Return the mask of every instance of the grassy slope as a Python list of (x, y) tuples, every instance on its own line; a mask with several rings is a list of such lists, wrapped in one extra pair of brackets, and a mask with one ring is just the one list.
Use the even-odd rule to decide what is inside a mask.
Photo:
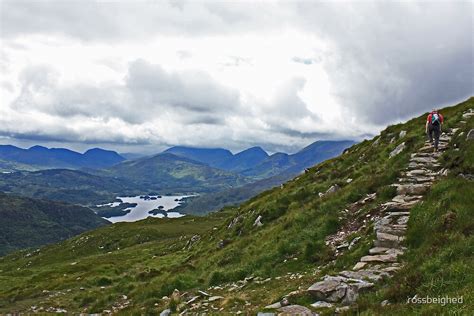
[[(176, 220), (149, 219), (135, 223), (124, 223), (90, 232), (57, 245), (43, 248), (40, 252), (26, 258), (25, 250), (0, 259), (0, 311), (26, 310), (32, 304), (47, 306), (60, 306), (72, 311), (99, 312), (115, 303), (120, 295), (126, 294), (134, 304), (125, 312), (155, 314), (168, 306), (160, 297), (171, 294), (173, 289), (205, 289), (209, 285), (235, 281), (250, 275), (274, 278), (264, 285), (251, 284), (239, 292), (223, 294), (230, 297), (221, 303), (225, 311), (241, 309), (254, 312), (292, 290), (310, 285), (320, 273), (351, 267), (369, 247), (372, 230), (370, 226), (358, 233), (363, 237), (356, 247), (335, 261), (324, 243), (325, 236), (335, 232), (343, 222), (342, 211), (348, 203), (356, 201), (368, 193), (378, 192), (378, 198), (373, 204), (390, 199), (394, 193), (389, 187), (407, 164), (410, 154), (423, 143), (424, 115), (405, 123), (390, 127), (383, 131), (377, 146), (372, 139), (354, 146), (344, 155), (317, 165), (306, 174), (286, 183), (283, 189), (276, 188), (263, 193), (240, 206), (199, 218), (187, 217)], [(465, 109), (474, 107), (474, 98), (457, 106), (442, 110), (447, 118), (446, 127), (452, 127)], [(369, 296), (363, 298), (362, 308), (369, 313), (379, 310), (376, 298)], [(472, 226), (472, 215), (461, 210), (468, 201), (459, 199), (459, 220)], [(407, 150), (389, 160), (388, 153), (404, 140), (407, 146)], [(342, 188), (338, 192), (320, 199), (317, 192), (324, 192), (335, 182)], [(182, 249), (193, 234), (199, 234), (202, 239), (190, 249)], [(422, 250), (431, 248), (418, 239), (410, 238), (410, 248), (418, 247)], [(419, 266), (412, 262), (418, 255), (410, 250), (407, 258), (413, 270), (418, 270)], [(450, 183), (469, 187), (455, 178), (450, 178), (437, 185), (441, 191), (445, 181)], [(393, 295), (400, 300), (405, 299), (393, 289), (376, 295)], [(451, 273), (460, 279), (466, 272), (453, 266)], [(257, 215), (262, 215), (263, 227), (253, 227)], [(302, 278), (292, 279), (285, 277), (292, 272), (302, 273)], [(462, 247), (459, 261), (468, 260), (469, 256)], [(50, 298), (43, 290), (65, 293)], [(452, 234), (462, 240), (462, 234), (455, 225)], [(216, 246), (224, 238), (230, 243), (222, 249)], [(458, 154), (463, 157), (469, 154), (464, 144)], [(303, 295), (297, 302), (306, 304), (312, 301)], [(401, 130), (409, 132), (402, 140), (398, 136)], [(371, 210), (369, 204), (359, 216), (363, 216)], [(237, 217), (236, 224), (229, 229), (228, 224)], [(452, 285), (440, 283), (440, 288), (456, 287)], [(467, 285), (466, 291), (472, 293), (472, 285)], [(439, 242), (440, 249), (446, 249), (447, 245)], [(426, 229), (422, 219), (417, 225)], [(350, 184), (345, 183), (348, 178), (354, 179)], [(418, 217), (412, 216), (413, 226)], [(252, 305), (244, 306), (245, 301), (249, 301)], [(422, 274), (428, 275), (428, 268)]]
[(83, 207), (56, 202), (26, 198), (0, 193), (0, 256), (21, 248), (36, 247), (50, 243), (58, 242), (88, 230), (94, 229), (109, 224), (109, 223), (96, 215), (92, 210)]
[[(474, 120), (470, 119), (465, 126), (461, 125), (465, 135), (455, 137), (452, 142), (461, 150), (451, 148), (443, 157), (443, 164), (451, 169), (451, 175), (439, 181), (427, 196), (424, 202), (413, 209), (409, 224), (407, 240), (408, 253), (404, 257), (407, 263), (403, 270), (392, 280), (388, 286), (375, 293), (371, 293), (361, 299), (361, 309), (364, 315), (371, 315), (375, 313), (387, 315), (415, 314), (428, 315), (448, 313), (460, 315), (469, 315), (474, 309), (474, 184), (472, 179), (468, 180), (458, 176), (459, 173), (474, 175), (474, 141), (466, 141), (466, 132), (474, 128)], [(407, 298), (415, 296), (421, 297), (463, 297), (465, 304), (453, 304), (444, 306), (437, 304), (406, 304)], [(389, 300), (392, 304), (384, 308), (378, 306), (382, 300)]]

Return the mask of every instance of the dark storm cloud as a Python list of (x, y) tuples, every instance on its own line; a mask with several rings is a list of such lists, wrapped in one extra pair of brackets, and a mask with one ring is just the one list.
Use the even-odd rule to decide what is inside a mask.
[(474, 93), (473, 76), (473, 14), (472, 2), (427, 2), (409, 3), (387, 2), (359, 2), (344, 7), (323, 3), (317, 5), (302, 2), (295, 5), (302, 28), (314, 31), (330, 41), (334, 46), (335, 52), (327, 58), (326, 69), (340, 103), (361, 120), (376, 124), (386, 124), (418, 114), (435, 106), (446, 105), (465, 98)]

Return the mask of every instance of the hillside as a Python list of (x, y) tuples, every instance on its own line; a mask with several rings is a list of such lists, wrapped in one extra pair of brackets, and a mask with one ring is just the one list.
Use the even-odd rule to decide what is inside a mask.
[(94, 175), (81, 171), (65, 169), (53, 169), (30, 172), (26, 171), (2, 174), (0, 174), (0, 191), (34, 198), (54, 200), (85, 205), (94, 205), (113, 201), (118, 195), (125, 194), (139, 195), (144, 193), (144, 188), (130, 181), (125, 182), (121, 180), (108, 177)]
[(63, 203), (27, 198), (0, 193), (0, 255), (4, 255), (15, 250), (32, 247), (36, 247), (61, 241), (86, 231), (106, 225), (110, 223), (96, 215), (92, 210), (78, 206), (70, 205)]
[(242, 176), (211, 167), (206, 164), (183, 157), (168, 153), (164, 153), (150, 157), (146, 157), (135, 160), (124, 162), (107, 169), (103, 170), (98, 174), (110, 176), (140, 183), (141, 186), (163, 193), (170, 192), (206, 192), (224, 189), (241, 185), (249, 182), (249, 180)]
[(91, 149), (82, 154), (68, 149), (60, 148), (48, 148), (41, 146), (35, 146), (25, 149), (10, 145), (0, 145), (0, 159), (9, 162), (10, 169), (5, 171), (26, 170), (35, 170), (53, 168), (69, 168), (73, 169), (88, 168), (97, 169), (111, 166), (125, 160), (122, 156), (115, 152), (98, 148)]
[[(342, 155), (314, 166), (307, 172), (279, 187), (266, 191), (237, 207), (233, 207), (202, 217), (187, 216), (179, 219), (147, 219), (139, 222), (115, 224), (86, 233), (55, 245), (47, 246), (32, 254), (22, 251), (0, 258), (0, 312), (57, 311), (156, 315), (166, 309), (202, 313), (242, 313), (255, 314), (260, 311), (274, 311), (285, 305), (332, 315), (336, 309), (341, 313), (369, 315), (431, 314), (467, 314), (474, 309), (473, 301), (474, 291), (473, 206), (474, 142), (465, 137), (474, 126), (473, 114), (464, 114), (470, 109), (474, 111), (474, 97), (459, 105), (441, 110), (447, 120), (443, 128), (452, 136), (443, 136), (443, 154), (419, 156), (425, 146), (424, 127), (425, 115), (385, 129), (379, 136), (353, 146)], [(380, 236), (373, 231), (388, 210), (380, 207), (408, 197), (392, 184), (406, 178), (414, 167), (419, 167), (427, 177), (436, 170), (436, 177), (425, 180), (417, 176), (413, 178), (430, 184), (419, 186), (410, 184), (406, 191), (423, 187), (411, 202), (397, 202), (397, 206), (408, 204), (408, 211), (388, 216), (405, 216), (404, 240), (390, 241), (406, 248), (396, 261), (368, 265), (379, 271), (380, 279), (388, 275), (393, 277), (371, 285), (366, 279), (353, 281), (352, 286), (366, 287), (367, 291), (351, 298), (347, 306), (339, 302), (325, 308), (310, 305), (323, 299), (308, 289), (324, 276), (351, 270), (369, 251)], [(406, 298), (415, 296), (464, 296), (464, 304), (406, 304)], [(334, 301), (347, 296), (347, 285), (334, 293)], [(380, 273), (387, 267), (391, 272)]]

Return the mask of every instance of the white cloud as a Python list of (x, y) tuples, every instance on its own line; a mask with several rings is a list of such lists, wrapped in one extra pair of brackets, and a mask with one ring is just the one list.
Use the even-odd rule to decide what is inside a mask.
[(193, 2), (184, 0), (168, 2), (116, 2), (1, 1), (0, 6), (1, 27), (0, 64), (0, 134), (12, 141), (28, 139), (33, 142), (62, 141), (75, 144), (102, 143), (123, 149), (157, 151), (160, 147), (176, 144), (207, 146), (223, 146), (236, 149), (261, 144), (268, 149), (294, 149), (317, 139), (359, 138), (376, 132), (386, 125), (407, 118), (436, 106), (453, 103), (473, 93), (473, 32), (472, 2), (354, 2), (350, 3), (308, 2)]

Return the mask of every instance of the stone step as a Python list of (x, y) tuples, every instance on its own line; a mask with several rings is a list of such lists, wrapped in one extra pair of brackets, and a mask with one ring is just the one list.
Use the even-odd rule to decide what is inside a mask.
[(406, 228), (401, 229), (392, 227), (392, 225), (385, 225), (377, 227), (375, 229), (377, 233), (384, 233), (399, 236), (404, 236), (406, 233)]
[(396, 262), (397, 260), (397, 255), (395, 254), (382, 254), (380, 255), (368, 255), (361, 258), (361, 262), (381, 262), (385, 263), (392, 262)]
[(403, 203), (393, 202), (389, 202), (382, 204), (382, 211), (386, 212), (399, 211), (407, 211), (411, 209), (414, 205), (418, 203), (418, 201), (414, 201), (412, 202)]
[(430, 186), (431, 185), (423, 184), (394, 184), (394, 185), (397, 189), (397, 194), (402, 195), (420, 195), (425, 193), (429, 190)]
[(438, 169), (441, 167), (441, 164), (437, 163), (422, 163), (410, 162), (408, 165), (407, 170), (411, 170), (420, 169), (424, 168), (429, 170)]
[(368, 280), (374, 282), (378, 282), (385, 278), (387, 278), (390, 276), (388, 273), (376, 270), (375, 270), (363, 269), (365, 270), (355, 271), (342, 271), (338, 274), (349, 279), (353, 279), (363, 281)]
[(435, 177), (433, 176), (427, 177), (429, 176), (419, 176), (415, 177), (409, 177), (399, 178), (398, 181), (403, 184), (410, 184), (408, 183), (414, 184), (418, 184), (423, 183), (431, 185), (435, 179)]
[(382, 241), (393, 241), (400, 242), (404, 240), (405, 239), (404, 236), (400, 236), (382, 232), (377, 231), (376, 234), (376, 236), (377, 240)]
[(427, 163), (436, 163), (438, 160), (434, 158), (428, 157), (413, 157), (415, 158), (411, 158), (409, 162), (420, 163), (424, 164)]
[[(378, 240), (374, 240), (374, 245), (375, 247), (394, 248), (400, 248), (401, 246), (400, 241), (384, 240), (380, 240), (376, 239)], [(364, 262), (365, 261), (361, 259), (361, 261), (362, 261)], [(367, 262), (366, 260), (365, 262)], [(393, 262), (395, 262), (394, 260)]]
[(421, 195), (417, 195), (419, 196), (413, 195), (398, 195), (392, 198), (393, 203), (394, 202), (403, 203), (417, 202), (419, 201), (424, 197)]
[(440, 157), (441, 155), (441, 153), (439, 152), (416, 152), (412, 154), (411, 153), (411, 158), (432, 158), (436, 159)]

